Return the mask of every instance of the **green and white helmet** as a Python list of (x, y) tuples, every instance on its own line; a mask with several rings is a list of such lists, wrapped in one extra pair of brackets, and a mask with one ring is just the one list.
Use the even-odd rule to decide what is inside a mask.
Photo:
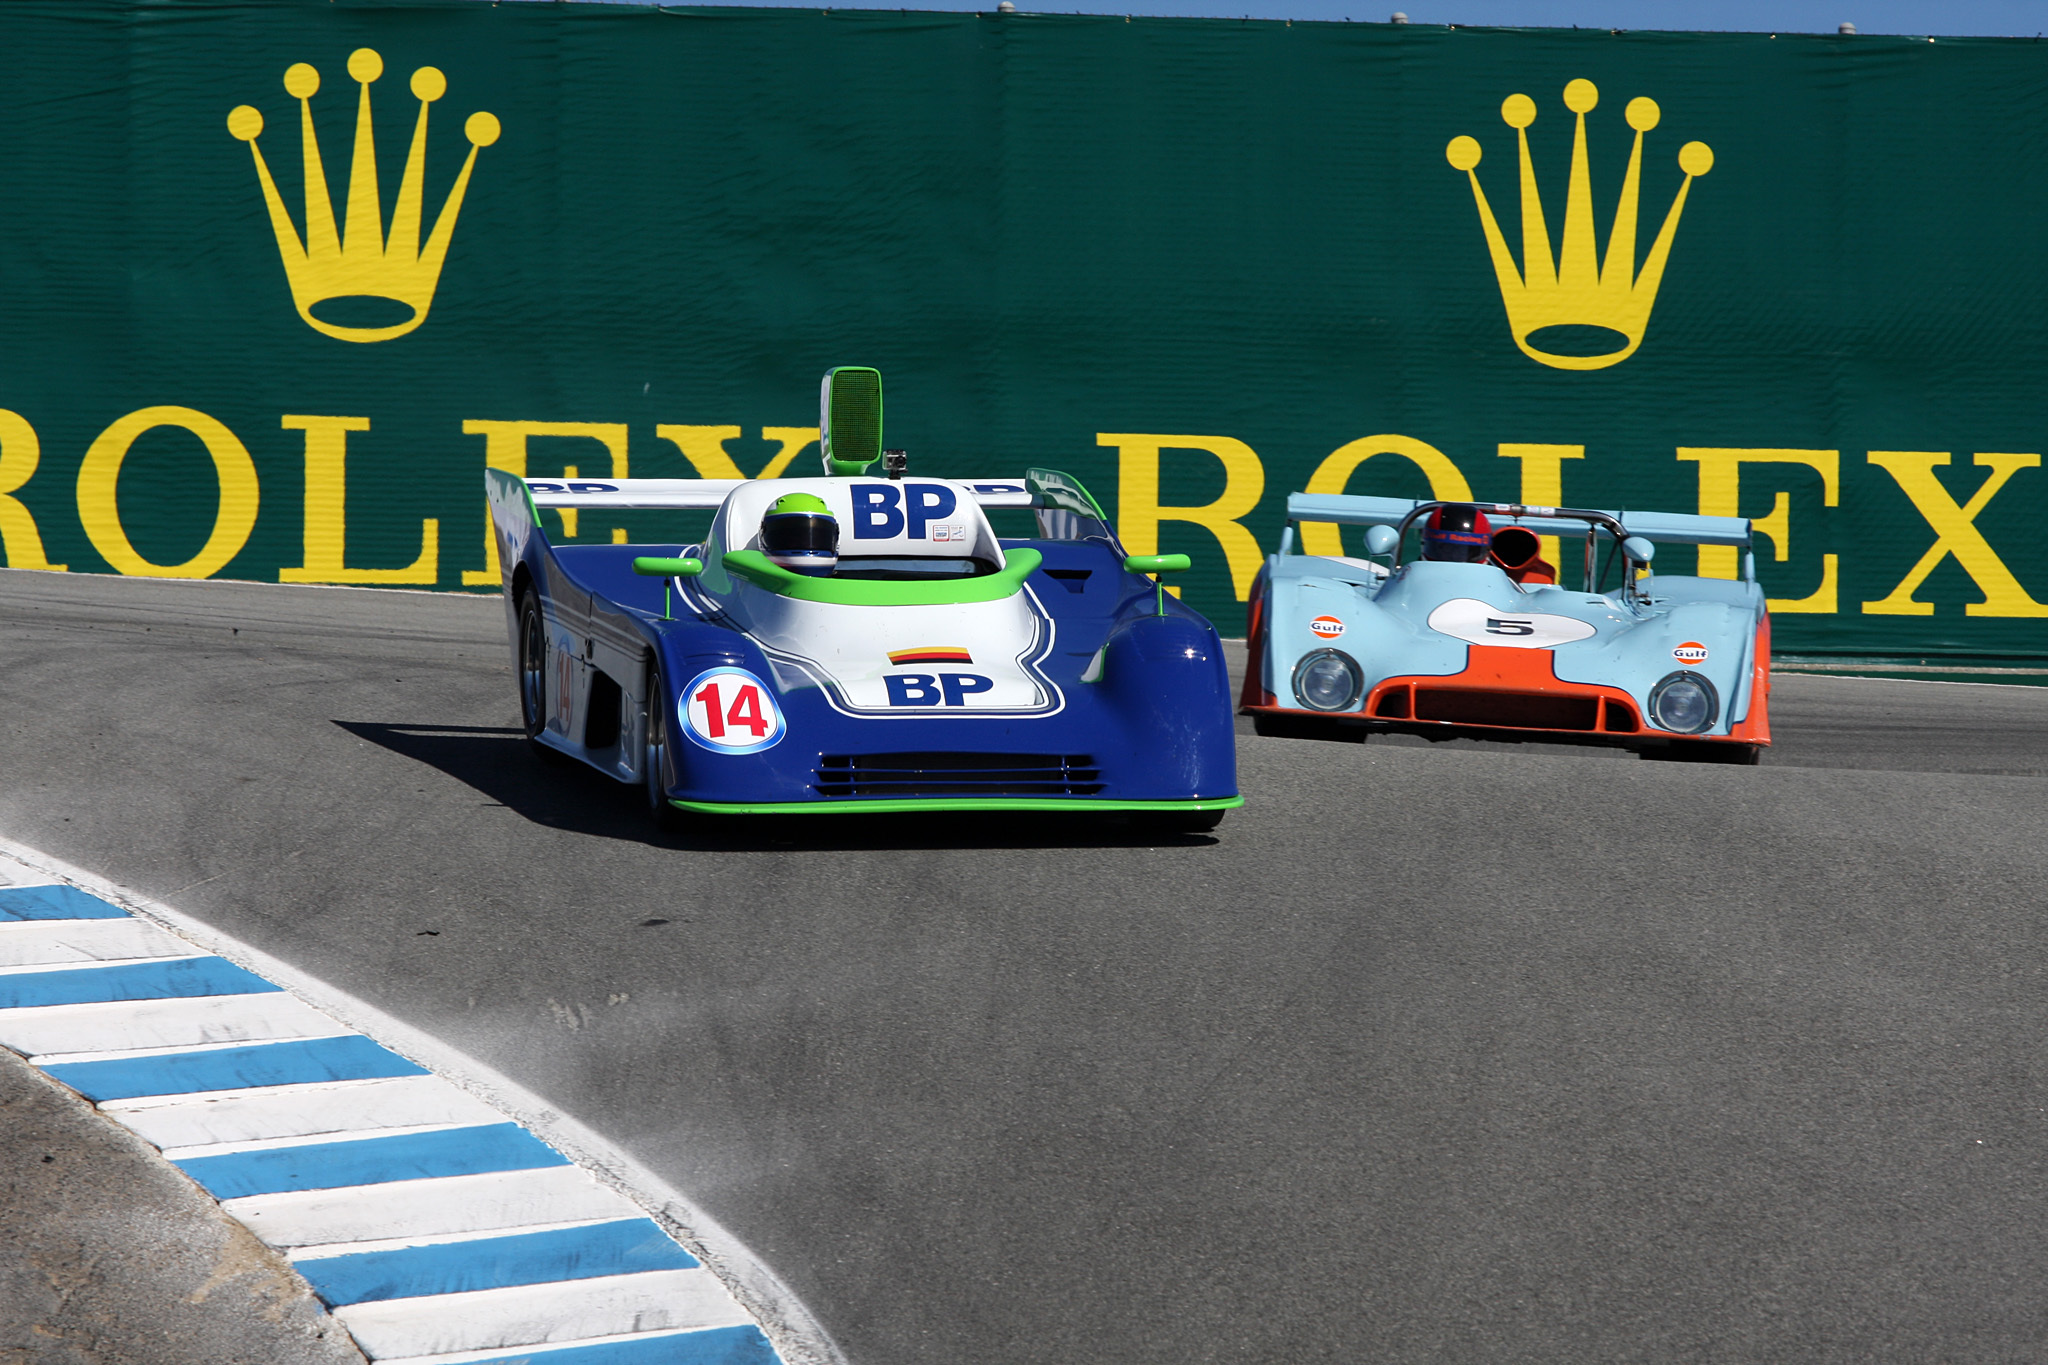
[(763, 553), (774, 563), (797, 573), (813, 576), (831, 576), (837, 567), (839, 532), (837, 523), (825, 501), (811, 493), (789, 493), (777, 499), (763, 517), (759, 542)]

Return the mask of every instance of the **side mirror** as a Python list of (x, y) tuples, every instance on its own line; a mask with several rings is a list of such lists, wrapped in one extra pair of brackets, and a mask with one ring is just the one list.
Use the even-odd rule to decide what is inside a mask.
[(1376, 524), (1367, 528), (1365, 535), (1365, 545), (1369, 556), (1383, 556), (1392, 554), (1397, 550), (1400, 543), (1400, 537), (1395, 528), (1384, 524)]
[(1641, 536), (1628, 536), (1622, 543), (1622, 551), (1629, 559), (1646, 566), (1650, 564), (1655, 555), (1655, 545)]
[(637, 575), (661, 577), (693, 577), (701, 574), (703, 567), (701, 560), (693, 558), (679, 558), (644, 556), (633, 559), (633, 570)]
[(1129, 555), (1123, 561), (1124, 570), (1134, 573), (1156, 575), (1158, 607), (1158, 614), (1162, 617), (1166, 615), (1164, 606), (1165, 592), (1163, 577), (1167, 573), (1185, 571), (1191, 567), (1191, 558), (1183, 553), (1162, 555)]
[(843, 477), (861, 475), (883, 455), (882, 386), (879, 371), (872, 368), (845, 366), (828, 370), (822, 380), (820, 400), (820, 448), (826, 476)]

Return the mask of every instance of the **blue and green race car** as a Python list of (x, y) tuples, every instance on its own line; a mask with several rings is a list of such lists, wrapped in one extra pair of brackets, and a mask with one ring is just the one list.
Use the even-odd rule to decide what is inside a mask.
[[(766, 480), (528, 479), (486, 471), (525, 733), (532, 744), (643, 788), (654, 814), (960, 810), (1128, 813), (1177, 830), (1205, 831), (1239, 804), (1226, 662), (1214, 627), (1147, 577), (1188, 567), (1185, 556), (1126, 556), (1100, 508), (1077, 481), (1051, 470), (980, 482), (906, 476), (900, 454), (880, 450), (880, 378), (872, 369), (839, 368), (826, 375), (821, 409), (822, 476)], [(542, 522), (547, 510), (714, 510), (708, 534), (696, 543), (557, 545)], [(1035, 535), (998, 537), (988, 511), (1029, 511)]]

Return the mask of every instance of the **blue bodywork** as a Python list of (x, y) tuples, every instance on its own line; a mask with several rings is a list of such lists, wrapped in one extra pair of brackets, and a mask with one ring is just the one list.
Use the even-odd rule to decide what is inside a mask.
[[(1076, 530), (1074, 537), (1002, 540), (1003, 550), (1030, 549), (1042, 558), (1020, 588), (1050, 626), (1030, 670), (1053, 690), (1057, 705), (1040, 713), (881, 715), (850, 710), (845, 698), (736, 625), (717, 587), (738, 582), (707, 571), (701, 580), (641, 576), (634, 559), (700, 554), (692, 545), (555, 545), (548, 538), (523, 480), (488, 470), (488, 486), (515, 658), (520, 663), (520, 603), (529, 591), (537, 596), (547, 632), (546, 693), (530, 737), (672, 804), (706, 811), (961, 808), (1204, 811), (1238, 806), (1229, 684), (1218, 635), (1205, 619), (1124, 566), (1124, 554), (1101, 520), (1054, 510), (1039, 516), (1040, 531)], [(772, 689), (784, 728), (755, 752), (723, 751), (678, 739), (692, 681), (721, 668), (742, 670)], [(650, 755), (651, 716), (666, 718), (671, 741)]]
[[(1497, 562), (1399, 561), (1398, 552), (1357, 559), (1292, 553), (1297, 524), (1322, 522), (1397, 528), (1437, 505), (1381, 497), (1291, 496), (1282, 552), (1268, 558), (1253, 590), (1252, 662), (1242, 702), (1254, 715), (1371, 723), (1375, 727), (1441, 731), (1446, 727), (1524, 731), (1646, 748), (1676, 740), (1725, 740), (1753, 748), (1768, 743), (1768, 614), (1747, 553), (1750, 525), (1741, 519), (1634, 513), (1598, 513), (1627, 535), (1649, 541), (1729, 546), (1745, 554), (1742, 580), (1657, 574), (1624, 562), (1621, 584), (1605, 592), (1517, 580)], [(1712, 723), (1682, 732), (1661, 727), (1651, 701), (1659, 684), (1681, 673), (1705, 684), (1715, 703)], [(1356, 695), (1346, 704), (1317, 706), (1304, 696), (1299, 672), (1304, 660), (1340, 651), (1360, 673)], [(1586, 538), (1591, 523), (1548, 509), (1479, 504), (1499, 530), (1516, 526), (1536, 534)], [(1612, 531), (1595, 525), (1592, 550), (1616, 559)], [(1567, 568), (1556, 576), (1570, 582), (1583, 576)]]

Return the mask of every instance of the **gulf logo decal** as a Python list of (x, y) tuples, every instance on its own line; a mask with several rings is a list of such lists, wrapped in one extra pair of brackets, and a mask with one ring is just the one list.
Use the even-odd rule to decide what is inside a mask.
[(928, 647), (890, 651), (888, 656), (891, 666), (905, 666), (915, 664), (931, 664), (944, 663), (972, 665), (973, 660), (969, 649), (958, 647)]
[(700, 673), (684, 690), (678, 702), (678, 714), (686, 736), (701, 747), (726, 754), (749, 754), (770, 748), (784, 736), (787, 724), (771, 689), (751, 672), (735, 667), (719, 667)]
[(1345, 625), (1340, 619), (1329, 615), (1321, 615), (1311, 620), (1308, 625), (1312, 633), (1322, 639), (1333, 640), (1340, 637), (1345, 632)]
[(1696, 641), (1687, 641), (1674, 648), (1672, 652), (1673, 658), (1680, 663), (1693, 664), (1704, 662), (1709, 657), (1709, 649), (1703, 644)]

